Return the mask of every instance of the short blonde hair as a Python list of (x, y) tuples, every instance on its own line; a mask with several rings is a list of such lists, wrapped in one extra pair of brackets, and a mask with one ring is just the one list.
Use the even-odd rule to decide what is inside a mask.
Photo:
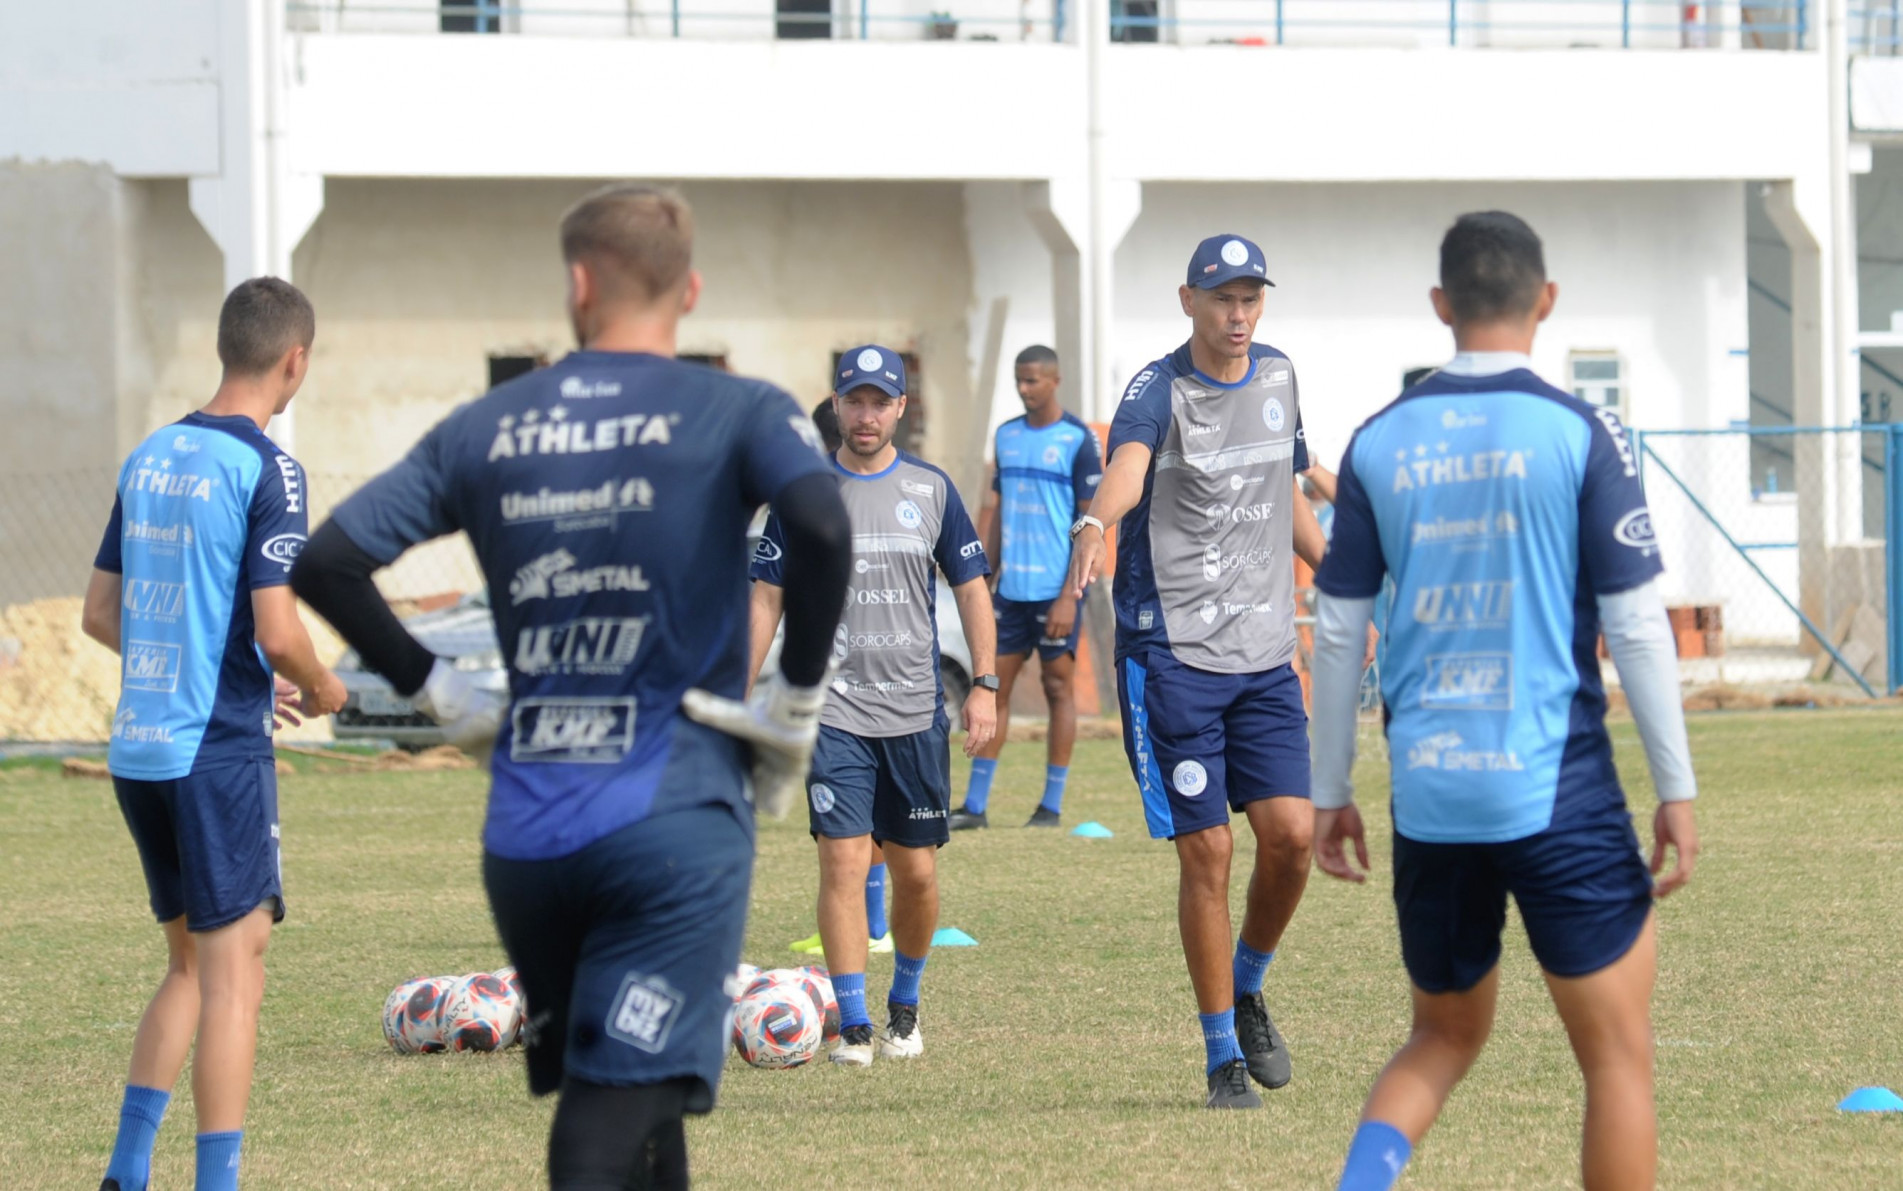
[(619, 182), (600, 189), (583, 198), (564, 215), (560, 226), (562, 253), (566, 262), (588, 262), (609, 297), (647, 302), (676, 290), (684, 281), (690, 268), (694, 225), (692, 210), (682, 196), (671, 188)]

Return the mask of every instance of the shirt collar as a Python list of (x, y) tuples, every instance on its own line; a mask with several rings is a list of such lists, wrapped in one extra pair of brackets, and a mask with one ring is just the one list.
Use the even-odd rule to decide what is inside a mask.
[(1475, 377), (1497, 375), (1520, 369), (1532, 370), (1532, 358), (1525, 353), (1501, 351), (1475, 352), (1463, 351), (1458, 353), (1440, 371), (1456, 376)]

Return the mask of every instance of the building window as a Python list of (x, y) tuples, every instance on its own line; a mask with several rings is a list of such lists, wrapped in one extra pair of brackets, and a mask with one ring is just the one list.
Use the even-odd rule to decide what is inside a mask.
[(1568, 357), (1569, 387), (1575, 397), (1594, 406), (1608, 409), (1624, 417), (1627, 409), (1622, 360), (1615, 351), (1573, 351)]
[(1125, 43), (1159, 43), (1161, 29), (1159, 0), (1110, 0), (1110, 41)]
[(445, 33), (501, 33), (503, 6), (501, 0), (439, 0), (439, 31)]
[(779, 39), (830, 39), (833, 35), (832, 0), (775, 0), (776, 21), (775, 36)]
[[(907, 407), (894, 436), (894, 443), (899, 449), (923, 457), (927, 417), (926, 405), (923, 399), (920, 367), (917, 355), (911, 352), (899, 352), (906, 370), (908, 384)], [(833, 352), (831, 377), (839, 376), (844, 353)]]

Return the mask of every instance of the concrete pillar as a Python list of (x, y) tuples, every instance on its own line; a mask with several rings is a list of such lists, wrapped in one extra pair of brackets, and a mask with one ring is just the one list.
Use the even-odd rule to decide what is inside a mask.
[(1142, 209), (1141, 183), (1131, 180), (1115, 180), (1107, 185), (1101, 198), (1102, 246), (1090, 252), (1090, 199), (1085, 178), (1061, 178), (1024, 184), (1024, 200), (1027, 214), (1052, 255), (1054, 344), (1067, 375), (1075, 379), (1063, 389), (1066, 408), (1087, 421), (1107, 421), (1114, 408), (1122, 378), (1108, 375), (1107, 331), (1092, 332), (1094, 327), (1112, 327), (1110, 263), (1116, 249)]
[[(223, 254), (225, 293), (251, 277), (270, 275), (292, 281), (292, 253), (323, 208), (323, 177), (293, 172), (285, 154), (284, 112), (287, 82), (282, 53), (286, 38), (284, 0), (218, 0), (221, 147), (219, 175), (189, 179), (190, 208)], [(295, 450), (294, 408), (273, 421), (268, 432), (287, 450)]]

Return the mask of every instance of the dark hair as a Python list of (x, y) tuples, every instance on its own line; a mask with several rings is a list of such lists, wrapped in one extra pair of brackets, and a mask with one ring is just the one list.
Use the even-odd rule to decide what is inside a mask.
[(694, 229), (692, 210), (678, 192), (669, 188), (622, 183), (601, 188), (586, 196), (564, 215), (559, 233), (565, 261), (587, 260), (614, 297), (647, 302), (674, 291), (689, 273)]
[(1458, 322), (1484, 322), (1525, 315), (1538, 301), (1546, 277), (1541, 240), (1531, 227), (1517, 216), (1500, 210), (1463, 214), (1444, 236), (1440, 249), (1440, 285)]
[(812, 421), (825, 445), (825, 450), (829, 453), (837, 453), (843, 445), (843, 438), (839, 426), (837, 412), (832, 399), (828, 398), (815, 407), (812, 413)]
[(1059, 364), (1059, 358), (1056, 352), (1048, 346), (1040, 345), (1033, 345), (1022, 350), (1015, 358), (1015, 365), (1044, 365), (1056, 372)]
[(220, 313), (217, 336), (217, 354), (227, 373), (253, 377), (269, 370), (293, 347), (312, 345), (315, 331), (315, 314), (307, 297), (292, 284), (274, 277), (259, 277), (242, 282), (228, 294)]

